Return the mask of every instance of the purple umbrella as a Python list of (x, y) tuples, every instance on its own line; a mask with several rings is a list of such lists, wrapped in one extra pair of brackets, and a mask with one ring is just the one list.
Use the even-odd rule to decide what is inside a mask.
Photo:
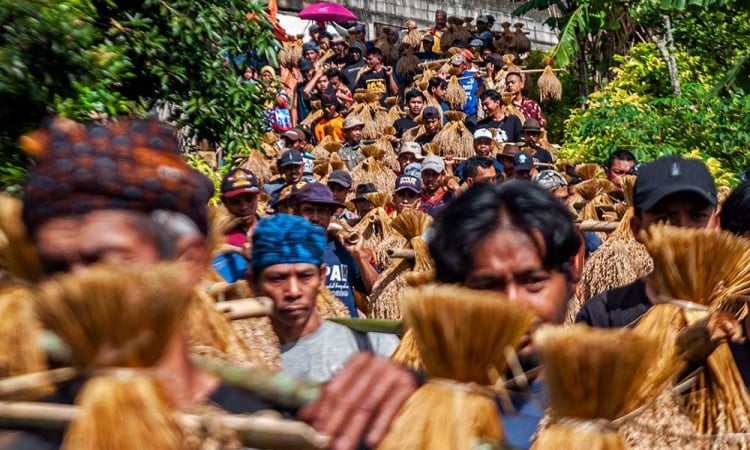
[(336, 22), (357, 21), (358, 19), (351, 11), (344, 6), (339, 4), (328, 2), (318, 2), (310, 5), (304, 8), (298, 15), (299, 18), (309, 20), (325, 22)]

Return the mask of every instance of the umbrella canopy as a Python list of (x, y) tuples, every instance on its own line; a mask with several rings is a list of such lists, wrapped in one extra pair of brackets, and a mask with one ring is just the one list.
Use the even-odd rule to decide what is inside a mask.
[(328, 2), (318, 2), (310, 5), (304, 8), (298, 15), (299, 18), (309, 20), (325, 22), (338, 22), (355, 21), (359, 19), (348, 9), (344, 6), (339, 4)]

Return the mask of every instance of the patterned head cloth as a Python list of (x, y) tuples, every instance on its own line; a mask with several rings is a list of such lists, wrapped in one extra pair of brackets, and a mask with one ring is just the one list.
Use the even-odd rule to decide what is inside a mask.
[(120, 209), (148, 212), (166, 210), (179, 212), (191, 219), (205, 235), (208, 228), (207, 203), (213, 192), (213, 185), (208, 178), (188, 165), (180, 154), (174, 130), (154, 120), (127, 120), (106, 126), (96, 125), (85, 126), (56, 119), (45, 128), (29, 134), (38, 147), (35, 152), (36, 163), (25, 185), (23, 219), (31, 234), (43, 222), (55, 217), (85, 214), (95, 210)]
[(281, 264), (309, 263), (317, 266), (322, 265), (326, 242), (326, 236), (324, 230), (301, 217), (287, 214), (276, 214), (269, 218), (260, 220), (253, 234), (252, 254), (250, 263), (252, 272), (257, 274), (265, 268), (272, 265)]

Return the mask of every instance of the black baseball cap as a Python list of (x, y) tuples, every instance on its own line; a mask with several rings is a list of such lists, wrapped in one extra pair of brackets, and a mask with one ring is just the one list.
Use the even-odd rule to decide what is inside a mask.
[(288, 150), (282, 153), (278, 161), (279, 167), (284, 167), (290, 165), (299, 165), (304, 164), (304, 161), (302, 153), (296, 150)]
[(327, 184), (337, 184), (345, 188), (350, 188), (352, 183), (352, 179), (351, 175), (347, 172), (343, 170), (334, 170), (330, 175), (327, 181)]
[(703, 161), (696, 159), (688, 159), (672, 155), (657, 159), (640, 167), (634, 188), (634, 206), (636, 210), (647, 211), (654, 207), (658, 202), (670, 195), (680, 192), (687, 192), (697, 194), (713, 206), (717, 206), (717, 190), (712, 176)]
[(228, 198), (241, 194), (250, 193), (256, 194), (260, 192), (259, 184), (255, 175), (249, 170), (241, 168), (238, 168), (231, 171), (224, 176), (221, 183), (221, 196)]

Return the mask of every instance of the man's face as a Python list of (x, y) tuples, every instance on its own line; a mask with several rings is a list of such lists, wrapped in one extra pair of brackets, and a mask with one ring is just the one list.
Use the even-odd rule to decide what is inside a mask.
[(425, 120), (425, 129), (428, 134), (435, 134), (439, 131), (441, 127), (440, 118), (435, 118), (433, 119), (429, 119)]
[(421, 204), (420, 195), (413, 191), (409, 189), (400, 189), (402, 190), (395, 191), (393, 195), (393, 201), (396, 211), (400, 213), (405, 209), (419, 209)]
[(446, 92), (446, 87), (440, 85), (435, 87), (434, 87), (431, 92), (434, 97), (439, 100), (443, 100), (445, 96)]
[(408, 108), (411, 115), (416, 116), (420, 114), (424, 106), (424, 100), (420, 97), (415, 97), (410, 99), (408, 103)]
[(622, 186), (622, 177), (628, 174), (632, 169), (635, 165), (635, 161), (628, 161), (615, 158), (611, 166), (606, 171), (607, 178), (621, 191), (623, 187)]
[(244, 193), (228, 197), (222, 197), (222, 201), (228, 210), (233, 216), (242, 220), (247, 225), (252, 225), (256, 218), (256, 213), (259, 194), (255, 193)]
[(316, 298), (321, 286), (325, 284), (325, 267), (307, 263), (297, 263), (295, 264), (280, 264), (272, 265), (262, 270), (258, 278), (257, 286), (260, 295), (266, 296), (274, 300), (274, 306), (271, 321), (276, 325), (288, 330), (302, 330), (315, 310), (316, 304)]
[(318, 39), (318, 44), (321, 50), (325, 52), (326, 51), (330, 48), (330, 42), (329, 38), (325, 37)]
[(37, 230), (35, 237), (41, 263), (46, 275), (84, 270), (88, 265), (113, 258), (124, 263), (150, 265), (159, 262), (160, 256), (156, 243), (144, 238), (133, 220), (133, 214), (127, 211), (111, 210), (99, 210), (80, 216), (69, 216), (53, 218), (43, 223)]
[(440, 13), (436, 13), (435, 18), (435, 28), (440, 29), (445, 28), (447, 18), (445, 14)]
[(407, 165), (413, 163), (416, 159), (415, 155), (413, 153), (407, 152), (406, 153), (402, 153), (398, 155), (397, 160), (399, 163), (402, 173)]
[(493, 165), (488, 168), (478, 167), (476, 176), (472, 178), (467, 179), (467, 183), (471, 186), (475, 184), (484, 183), (496, 183), (497, 173)]
[(566, 206), (570, 197), (570, 193), (567, 185), (565, 185), (550, 191), (553, 195), (555, 197), (562, 201)]
[(356, 200), (355, 199), (354, 203), (357, 215), (360, 217), (363, 217), (372, 210), (375, 209), (375, 205), (368, 200), (364, 199)]
[(506, 90), (511, 93), (515, 95), (519, 94), (523, 90), (524, 84), (520, 76), (516, 74), (509, 74), (506, 78)]
[(485, 97), (482, 101), (482, 107), (485, 112), (486, 116), (492, 116), (496, 113), (500, 106), (500, 102), (493, 99), (489, 97)]
[(353, 127), (348, 129), (344, 131), (345, 138), (347, 143), (353, 144), (357, 144), (361, 141), (363, 134), (363, 126)]
[(321, 92), (328, 88), (329, 84), (329, 80), (327, 76), (323, 75), (318, 78), (318, 79), (315, 84), (318, 91)]
[(336, 42), (332, 44), (332, 47), (336, 53), (340, 56), (344, 55), (346, 50), (346, 46), (344, 42)]
[(496, 231), (477, 244), (471, 263), (472, 268), (464, 285), (473, 289), (492, 290), (502, 293), (510, 302), (517, 302), (533, 309), (542, 323), (560, 324), (564, 321), (568, 299), (572, 293), (572, 284), (561, 272), (545, 269), (538, 249), (544, 248), (544, 243), (534, 242), (528, 234), (510, 227), (505, 227)]
[(430, 169), (426, 169), (422, 171), (422, 179), (425, 190), (429, 192), (433, 192), (437, 190), (441, 185), (443, 178), (442, 174)]
[(373, 55), (368, 55), (366, 58), (366, 62), (368, 66), (372, 68), (377, 66), (381, 64), (381, 60), (379, 56), (372, 54)]
[(522, 130), (521, 135), (526, 145), (530, 147), (534, 147), (536, 144), (540, 133), (539, 133), (532, 131), (523, 131)]
[(328, 186), (331, 191), (332, 191), (334, 199), (338, 202), (344, 203), (348, 194), (350, 189), (341, 185), (337, 183), (329, 183)]
[(676, 227), (700, 229), (707, 228), (711, 225), (715, 211), (715, 207), (711, 205), (704, 199), (696, 194), (688, 192), (678, 192), (664, 198), (648, 211), (642, 211), (631, 220), (631, 226), (637, 239), (640, 239), (640, 232), (653, 224), (664, 222)]
[(348, 53), (349, 59), (352, 63), (356, 63), (360, 60), (362, 55), (360, 51), (358, 50), (356, 51), (351, 51)]
[(315, 63), (317, 60), (319, 56), (319, 52), (315, 50), (308, 50), (304, 52), (303, 56), (307, 59), (313, 63)]
[(293, 140), (286, 137), (283, 137), (286, 149), (293, 149), (301, 151), (301, 150), (305, 148), (306, 144), (306, 140), (305, 139), (301, 139)]
[(327, 230), (334, 212), (333, 207), (325, 204), (303, 202), (299, 207), (299, 215), (315, 225), (321, 226), (325, 230)]
[(290, 164), (281, 168), (281, 173), (285, 180), (289, 184), (294, 184), (298, 183), (301, 179), (303, 175), (304, 171), (304, 164)]
[(337, 110), (336, 105), (325, 105), (323, 108), (324, 117), (328, 119), (335, 117), (337, 114)]
[(490, 157), (492, 140), (487, 138), (474, 139), (474, 148), (476, 155), (486, 157)]

